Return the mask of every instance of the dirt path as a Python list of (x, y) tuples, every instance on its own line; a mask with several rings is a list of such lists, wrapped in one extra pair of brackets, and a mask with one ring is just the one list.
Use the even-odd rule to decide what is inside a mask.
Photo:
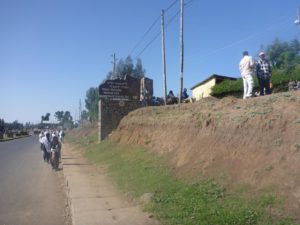
[(158, 223), (152, 219), (150, 215), (144, 212), (142, 212), (140, 208), (127, 200), (114, 187), (106, 176), (105, 169), (91, 164), (83, 157), (81, 151), (73, 146), (64, 143), (62, 154), (62, 160), (64, 176), (67, 184), (67, 193), (72, 216), (72, 225), (108, 225), (112, 224), (117, 225), (158, 225)]

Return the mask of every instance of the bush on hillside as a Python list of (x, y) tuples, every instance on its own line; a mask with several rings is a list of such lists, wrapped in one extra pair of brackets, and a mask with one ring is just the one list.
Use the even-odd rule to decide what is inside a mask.
[[(290, 80), (300, 80), (300, 66), (299, 64), (292, 72), (288, 73), (282, 70), (275, 70), (273, 71), (271, 80), (272, 86), (272, 90), (274, 93), (278, 92), (287, 91), (288, 89), (288, 84)], [(233, 81), (231, 80), (226, 80), (217, 85), (212, 88), (212, 96), (219, 97), (223, 97), (231, 95), (237, 96), (241, 96), (243, 92), (243, 82), (241, 78), (238, 79)], [(258, 81), (256, 77), (254, 79), (254, 91), (257, 91), (259, 88)]]
[(273, 88), (273, 92), (277, 92), (288, 91), (288, 84), (290, 80), (300, 80), (300, 65), (299, 65), (290, 73), (287, 74), (285, 71), (280, 70), (276, 70), (273, 72), (272, 81)]
[[(225, 80), (219, 84), (215, 85), (212, 89), (212, 96), (219, 97), (223, 97), (231, 95), (236, 96), (241, 96), (243, 92), (243, 83), (242, 78), (238, 78), (237, 80)], [(254, 89), (258, 89), (259, 88), (257, 79), (255, 77), (254, 79)]]

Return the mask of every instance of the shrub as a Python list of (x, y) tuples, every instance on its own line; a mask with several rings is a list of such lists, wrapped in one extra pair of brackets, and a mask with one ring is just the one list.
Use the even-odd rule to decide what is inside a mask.
[(287, 91), (288, 89), (288, 84), (290, 80), (300, 80), (300, 67), (298, 66), (290, 73), (286, 73), (285, 71), (281, 70), (275, 70), (273, 73), (272, 80), (273, 88), (273, 92), (278, 92)]
[[(225, 80), (219, 84), (215, 85), (212, 89), (212, 96), (219, 97), (223, 97), (231, 95), (236, 96), (241, 96), (243, 92), (243, 83), (242, 78), (238, 78), (237, 80)], [(254, 90), (258, 89), (259, 87), (258, 83), (257, 78), (254, 78)]]
[[(290, 80), (300, 80), (300, 66), (299, 64), (292, 72), (288, 73), (286, 71), (282, 70), (275, 70), (273, 71), (271, 80), (273, 93), (274, 92), (278, 92), (287, 91), (288, 89), (288, 84)], [(218, 97), (222, 97), (230, 95), (239, 96), (241, 96), (243, 92), (243, 82), (241, 78), (238, 79), (233, 81), (231, 80), (226, 80), (217, 85), (212, 88), (212, 96)], [(259, 88), (258, 81), (256, 77), (254, 77), (254, 91), (258, 90)]]

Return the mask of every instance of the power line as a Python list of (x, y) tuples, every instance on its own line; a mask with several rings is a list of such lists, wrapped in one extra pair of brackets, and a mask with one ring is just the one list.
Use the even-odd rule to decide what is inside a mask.
[(160, 17), (159, 15), (152, 24), (144, 34), (135, 46), (134, 46), (129, 55), (131, 55), (141, 43), (149, 32), (150, 32), (157, 22), (159, 21)]
[[(135, 58), (136, 59), (152, 44), (159, 36), (160, 34), (160, 30), (147, 44), (137, 55)], [(166, 28), (174, 21), (179, 14), (180, 12), (180, 10), (178, 10), (171, 18), (167, 23), (165, 27)]]
[[(175, 0), (173, 3), (164, 10), (166, 12), (174, 6), (179, 0)], [(191, 0), (191, 1), (192, 1), (193, 0)]]
[[(250, 40), (259, 36), (263, 34), (268, 31), (272, 30), (275, 26), (276, 29), (278, 25), (279, 26), (284, 25), (288, 23), (289, 19), (284, 19), (286, 20), (283, 20), (279, 23), (273, 24), (269, 26), (263, 30), (260, 31), (252, 34), (249, 36), (236, 41), (219, 48), (205, 53), (205, 58), (206, 57), (210, 55), (212, 55), (216, 54), (216, 53), (221, 51), (232, 47), (246, 41)], [(288, 28), (286, 27), (281, 30), (282, 31)], [(200, 58), (204, 57), (204, 56), (200, 56)], [(283, 17), (283, 19), (285, 18), (287, 17)]]
[(136, 59), (151, 45), (158, 37), (160, 34), (160, 30), (149, 43), (148, 41), (148, 44), (139, 52), (135, 58)]
[[(132, 55), (137, 48), (143, 41), (145, 38), (150, 32), (156, 24), (160, 19), (160, 15), (159, 15), (150, 26), (142, 36), (138, 42), (133, 48), (130, 52), (129, 56), (130, 55)], [(176, 0), (168, 6), (165, 11), (166, 12), (172, 8), (179, 0)], [(189, 0), (192, 1), (194, 0)]]
[(183, 5), (187, 6), (191, 4), (194, 0), (191, 0), (187, 2)]
[(180, 11), (179, 9), (171, 18), (167, 23), (166, 25), (166, 29), (170, 24), (170, 23), (174, 21), (177, 16), (179, 15)]

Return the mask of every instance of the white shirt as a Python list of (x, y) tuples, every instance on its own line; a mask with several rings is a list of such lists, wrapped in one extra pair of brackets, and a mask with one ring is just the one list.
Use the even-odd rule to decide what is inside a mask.
[(243, 77), (250, 75), (252, 76), (254, 69), (254, 65), (255, 63), (252, 57), (247, 55), (245, 56), (244, 56), (240, 62), (239, 67), (242, 78)]
[(48, 140), (46, 136), (45, 135), (42, 139), (42, 142), (45, 147), (47, 152), (51, 152), (51, 142), (49, 141)]
[(39, 135), (39, 141), (42, 145), (43, 144), (42, 139), (44, 136), (41, 132)]

